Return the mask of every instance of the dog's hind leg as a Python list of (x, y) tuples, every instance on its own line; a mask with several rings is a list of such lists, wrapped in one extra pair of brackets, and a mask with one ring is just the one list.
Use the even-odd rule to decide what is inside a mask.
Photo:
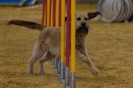
[(33, 67), (35, 62), (40, 58), (41, 58), (42, 54), (42, 52), (36, 49), (35, 49), (32, 56), (29, 60), (29, 63), (27, 73), (29, 74), (33, 74)]
[(47, 52), (45, 52), (39, 61), (39, 73), (41, 74), (45, 74), (45, 71), (43, 65), (44, 62), (47, 57)]
[(43, 65), (45, 61), (51, 60), (56, 58), (56, 56), (51, 54), (50, 52), (48, 52), (44, 53), (44, 54), (39, 61), (39, 74), (45, 74), (44, 66)]

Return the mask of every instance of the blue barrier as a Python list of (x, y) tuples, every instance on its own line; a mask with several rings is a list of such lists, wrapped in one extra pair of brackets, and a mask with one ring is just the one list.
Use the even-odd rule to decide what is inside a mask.
[(34, 3), (38, 0), (0, 0), (0, 5), (17, 5), (21, 6), (26, 5), (31, 5), (36, 4)]
[(27, 5), (31, 5), (36, 4), (34, 3), (38, 0), (27, 0), (26, 3)]
[(4, 4), (2, 5), (9, 4), (18, 4), (22, 1), (20, 0), (0, 0), (0, 4)]

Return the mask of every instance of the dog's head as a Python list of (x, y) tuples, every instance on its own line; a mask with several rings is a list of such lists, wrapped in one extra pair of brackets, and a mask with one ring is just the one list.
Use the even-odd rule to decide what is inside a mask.
[(101, 15), (100, 12), (96, 12), (98, 11), (94, 12), (90, 12), (86, 14), (76, 14), (76, 32), (78, 33), (82, 33), (86, 35), (88, 34), (90, 26), (89, 25), (89, 21), (94, 18), (98, 15)]

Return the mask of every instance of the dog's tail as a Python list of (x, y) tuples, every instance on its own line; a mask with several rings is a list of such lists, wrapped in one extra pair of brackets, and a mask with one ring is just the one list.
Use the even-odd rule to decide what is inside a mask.
[(46, 27), (46, 26), (33, 22), (28, 21), (16, 20), (12, 20), (8, 22), (7, 25), (11, 25), (12, 24), (26, 27), (32, 29), (37, 29), (41, 31)]

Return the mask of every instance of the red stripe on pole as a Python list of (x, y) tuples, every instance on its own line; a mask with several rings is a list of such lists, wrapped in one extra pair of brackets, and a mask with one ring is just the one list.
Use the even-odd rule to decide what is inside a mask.
[(59, 0), (59, 26), (61, 26), (61, 1), (63, 0)]
[(55, 27), (56, 23), (56, 0), (53, 0), (53, 27)]
[(50, 0), (50, 11), (49, 22), (49, 26), (53, 26), (51, 24), (51, 10), (52, 12), (51, 8), (52, 4), (52, 0)]
[(66, 67), (69, 67), (70, 53), (70, 35), (71, 25), (70, 21), (72, 20), (70, 20), (71, 18), (70, 14), (71, 16), (71, 0), (67, 0), (67, 24), (66, 37)]

